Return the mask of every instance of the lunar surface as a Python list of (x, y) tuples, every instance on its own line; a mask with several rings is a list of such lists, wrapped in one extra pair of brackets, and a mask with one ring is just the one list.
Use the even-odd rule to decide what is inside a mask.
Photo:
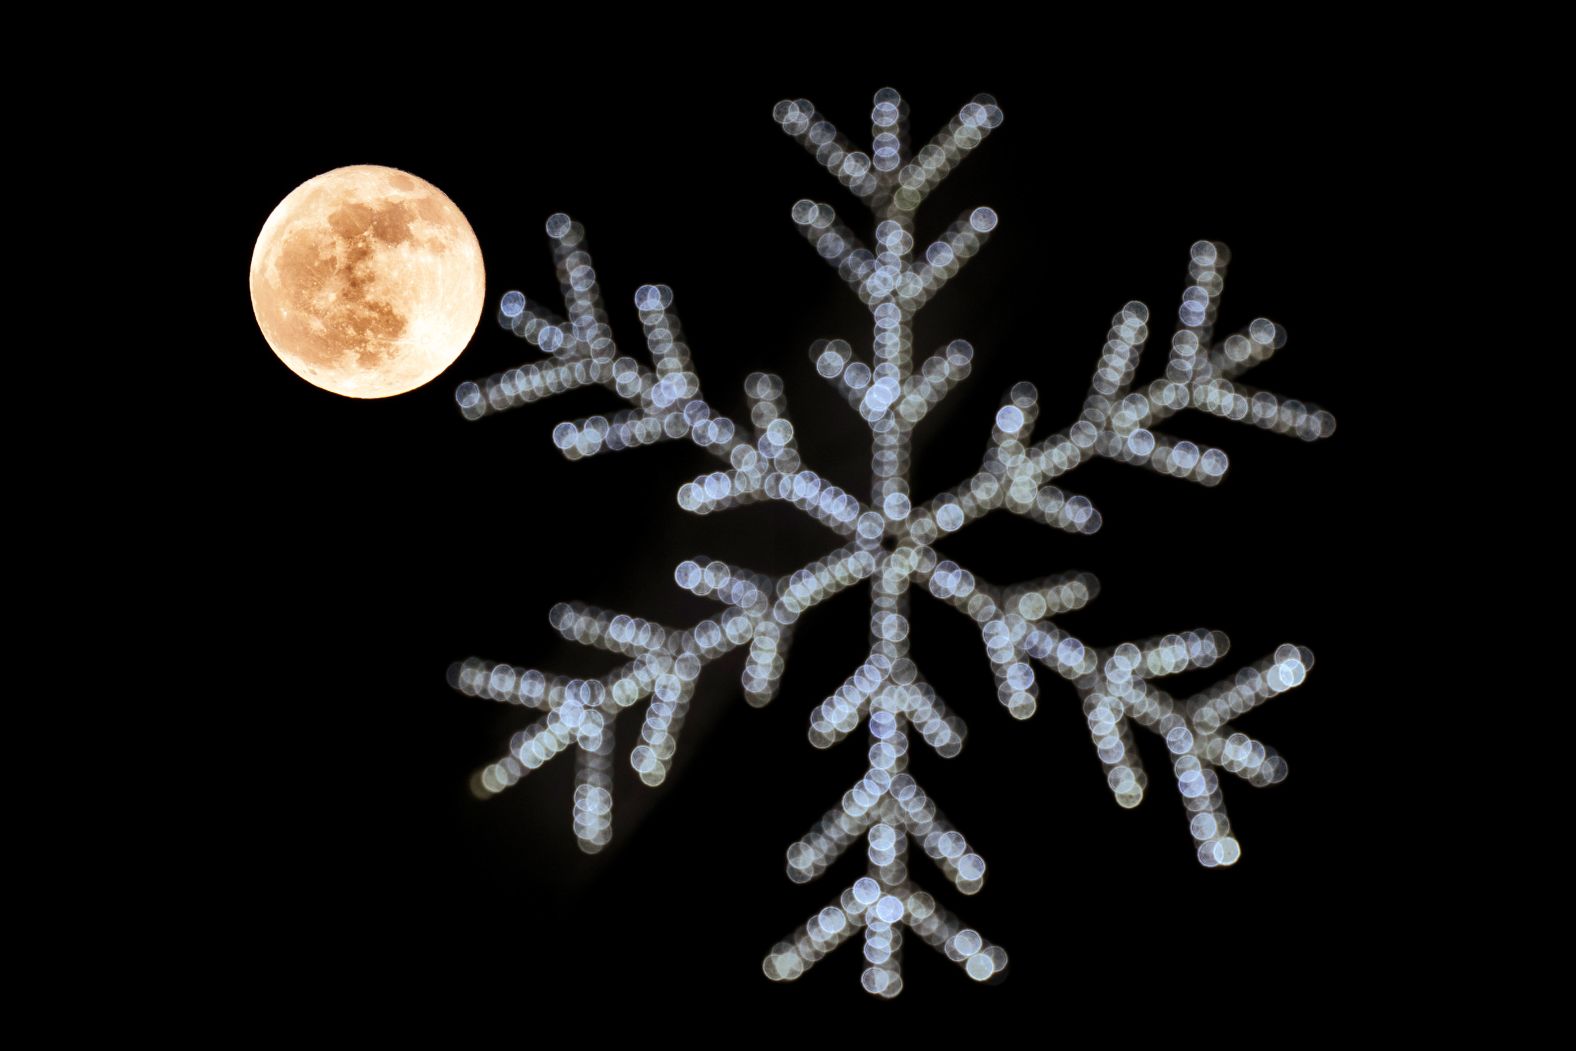
[(400, 394), (425, 384), (447, 368), (467, 346), (479, 322), (485, 298), (485, 278), (480, 246), (465, 216), (445, 194), (421, 178), (393, 168), (365, 165), (333, 169), (298, 186), (272, 211), (256, 243), (249, 274), (255, 317), (269, 346), (291, 370), (314, 385), (353, 398), (379, 398)]

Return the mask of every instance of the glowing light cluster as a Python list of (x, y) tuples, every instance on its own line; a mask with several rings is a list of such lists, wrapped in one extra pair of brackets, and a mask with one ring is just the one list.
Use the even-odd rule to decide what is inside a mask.
[(862, 930), (865, 990), (888, 998), (902, 990), (901, 951), (905, 928), (983, 982), (1005, 973), (1007, 953), (952, 917), (915, 883), (908, 861), (911, 843), (964, 895), (981, 890), (987, 863), (907, 771), (912, 735), (946, 759), (960, 753), (968, 730), (928, 683), (910, 649), (910, 588), (923, 589), (976, 624), (1007, 714), (1028, 719), (1040, 705), (1040, 668), (1073, 685), (1115, 802), (1135, 807), (1149, 785), (1132, 738), (1135, 725), (1163, 740), (1200, 865), (1235, 864), (1242, 851), (1224, 807), (1221, 772), (1261, 787), (1283, 779), (1287, 764), (1271, 748), (1235, 728), (1233, 720), (1303, 683), (1314, 662), (1311, 651), (1291, 644), (1190, 699), (1175, 700), (1155, 684), (1169, 675), (1217, 664), (1230, 648), (1225, 634), (1203, 628), (1098, 649), (1062, 629), (1055, 620), (1099, 596), (1096, 577), (1077, 571), (1008, 586), (991, 585), (935, 548), (951, 534), (998, 508), (1077, 535), (1098, 532), (1103, 519), (1088, 496), (1066, 489), (1063, 477), (1097, 456), (1206, 486), (1220, 483), (1230, 465), (1225, 451), (1168, 435), (1158, 425), (1187, 408), (1313, 441), (1332, 434), (1336, 420), (1323, 409), (1242, 385), (1236, 377), (1286, 345), (1286, 330), (1264, 318), (1217, 343), (1213, 331), (1229, 255), (1223, 245), (1196, 241), (1163, 375), (1141, 391), (1132, 388), (1153, 318), (1144, 303), (1128, 302), (1114, 315), (1078, 418), (1036, 442), (1039, 392), (1027, 382), (1011, 386), (987, 427), (980, 470), (921, 502), (910, 491), (911, 431), (970, 371), (975, 348), (956, 338), (914, 366), (912, 318), (984, 245), (1001, 218), (987, 206), (970, 209), (927, 247), (915, 242), (913, 216), (928, 194), (1003, 121), (989, 95), (970, 101), (926, 146), (908, 156), (907, 106), (898, 92), (885, 88), (873, 98), (870, 151), (857, 149), (804, 99), (777, 104), (774, 118), (873, 213), (870, 248), (826, 204), (805, 199), (791, 206), (791, 220), (869, 310), (874, 330), (867, 355), (842, 338), (818, 338), (808, 350), (817, 373), (835, 387), (870, 433), (873, 482), (868, 499), (843, 491), (805, 465), (779, 376), (757, 371), (745, 379), (746, 415), (738, 423), (705, 400), (666, 285), (643, 285), (634, 293), (651, 364), (621, 353), (608, 326), (583, 228), (560, 213), (547, 222), (567, 313), (563, 319), (512, 291), (501, 298), (498, 321), (546, 357), (456, 391), (460, 412), (472, 420), (589, 383), (610, 388), (629, 408), (558, 424), (552, 441), (571, 460), (668, 440), (688, 439), (723, 464), (678, 486), (677, 504), (696, 515), (772, 499), (799, 509), (840, 537), (840, 547), (778, 578), (697, 555), (672, 570), (677, 586), (719, 604), (723, 611), (682, 629), (576, 603), (553, 606), (550, 624), (566, 638), (628, 659), (599, 679), (570, 678), (473, 658), (450, 669), (457, 690), (546, 712), (476, 777), (478, 795), (493, 795), (572, 746), (578, 759), (572, 824), (583, 850), (597, 851), (611, 836), (613, 720), (625, 709), (650, 700), (628, 763), (648, 785), (665, 779), (697, 680), (705, 665), (739, 647), (747, 648), (742, 692), (756, 706), (776, 696), (796, 622), (835, 593), (870, 581), (869, 655), (809, 716), (808, 739), (823, 750), (866, 728), (867, 771), (787, 853), (787, 874), (796, 884), (812, 881), (855, 842), (865, 842), (867, 872), (766, 955), (762, 969), (771, 980), (792, 980)]

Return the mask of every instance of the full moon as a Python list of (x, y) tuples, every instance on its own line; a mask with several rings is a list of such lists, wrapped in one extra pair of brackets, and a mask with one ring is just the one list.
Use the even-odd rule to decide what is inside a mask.
[(405, 393), (434, 379), (460, 355), (476, 330), (485, 300), (485, 276), (480, 246), (465, 216), (443, 192), (417, 176), (387, 166), (361, 165), (334, 169), (300, 185), (280, 202), (265, 223), (254, 248), (250, 272), (251, 297), (256, 319), (269, 346), (292, 371), (316, 386), (351, 398), (380, 398)]

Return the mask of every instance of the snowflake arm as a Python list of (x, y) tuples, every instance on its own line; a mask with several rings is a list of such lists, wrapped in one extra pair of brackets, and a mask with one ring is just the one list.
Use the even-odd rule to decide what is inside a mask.
[(1267, 660), (1181, 704), (1154, 686), (1150, 680), (1214, 664), (1230, 647), (1222, 632), (1202, 630), (1116, 646), (1102, 655), (1056, 625), (1046, 616), (1079, 609), (1098, 595), (1098, 582), (1089, 574), (1071, 574), (999, 590), (950, 560), (935, 561), (932, 550), (920, 549), (915, 579), (925, 583), (931, 593), (979, 623), (1002, 702), (1014, 716), (1025, 718), (1037, 708), (1038, 691), (1030, 660), (1074, 682), (1080, 692), (1094, 743), (1117, 803), (1129, 808), (1141, 802), (1147, 781), (1128, 724), (1137, 723), (1163, 739), (1172, 753), (1179, 792), (1194, 817), (1190, 823), (1204, 865), (1232, 864), (1240, 854), (1240, 845), (1232, 838), (1214, 771), (1223, 768), (1257, 787), (1283, 780), (1287, 765), (1273, 750), (1234, 728), (1227, 720), (1301, 684), (1313, 662), (1312, 651), (1287, 644)]
[(460, 692), (546, 710), (549, 715), (513, 736), (507, 755), (481, 769), (474, 782), (480, 794), (498, 794), (572, 745), (578, 747), (574, 824), (581, 847), (591, 853), (606, 844), (611, 826), (611, 795), (609, 787), (612, 725), (620, 711), (651, 697), (639, 743), (630, 754), (630, 763), (645, 783), (655, 785), (665, 780), (696, 680), (706, 664), (747, 643), (751, 648), (742, 680), (751, 703), (765, 704), (775, 692), (791, 627), (801, 615), (873, 573), (876, 562), (869, 552), (850, 544), (775, 580), (704, 557), (682, 561), (673, 574), (679, 587), (724, 603), (724, 612), (685, 631), (582, 604), (558, 603), (548, 615), (553, 626), (566, 640), (634, 658), (605, 675), (588, 680), (470, 658), (451, 669), (451, 685)]
[[(1224, 287), (1224, 248), (1209, 241), (1193, 245), (1190, 275), (1196, 282), (1184, 296), (1166, 377), (1151, 384), (1146, 395), (1129, 392), (1138, 359), (1148, 335), (1148, 310), (1142, 303), (1130, 302), (1115, 316), (1080, 419), (1070, 427), (1025, 448), (1034, 420), (1038, 392), (1028, 382), (1014, 385), (998, 414), (981, 471), (921, 506), (916, 514), (916, 539), (953, 532), (998, 507), (1073, 532), (1091, 533), (1098, 530), (1102, 518), (1086, 498), (1047, 483), (1098, 456), (1206, 485), (1218, 484), (1230, 464), (1225, 451), (1173, 438), (1152, 427), (1186, 407), (1308, 440), (1324, 439), (1335, 431), (1334, 416), (1318, 407), (1231, 382), (1231, 377), (1268, 359), (1285, 341), (1284, 330), (1263, 318), (1251, 323), (1246, 334), (1233, 335), (1207, 358), (1199, 353), (1201, 329), (1206, 337), (1213, 323), (1215, 299)], [(1197, 306), (1199, 295), (1208, 297), (1208, 307)]]

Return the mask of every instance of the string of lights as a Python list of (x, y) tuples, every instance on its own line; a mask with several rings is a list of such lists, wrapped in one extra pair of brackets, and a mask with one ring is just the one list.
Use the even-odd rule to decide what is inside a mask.
[(912, 734), (944, 758), (959, 754), (969, 730), (926, 679), (910, 645), (910, 592), (920, 587), (977, 626), (1006, 713), (1027, 720), (1040, 705), (1040, 668), (1069, 683), (1079, 697), (1113, 797), (1124, 808), (1138, 805), (1149, 784), (1132, 735), (1138, 725), (1163, 740), (1201, 866), (1233, 865), (1242, 853), (1225, 808), (1220, 771), (1259, 787), (1284, 779), (1288, 765), (1271, 747), (1235, 729), (1232, 720), (1303, 683), (1314, 662), (1310, 650), (1290, 643), (1191, 698), (1175, 699), (1154, 684), (1165, 676), (1215, 666), (1230, 650), (1224, 633), (1200, 628), (1098, 648), (1061, 629), (1054, 619), (1096, 600), (1100, 583), (1089, 573), (1068, 573), (1006, 586), (990, 584), (936, 549), (951, 534), (998, 509), (1080, 536), (1098, 532), (1103, 519), (1090, 497), (1065, 488), (1065, 476), (1099, 457), (1209, 487), (1221, 482), (1231, 465), (1224, 450), (1170, 437), (1158, 425), (1188, 409), (1314, 442), (1333, 433), (1336, 419), (1322, 408), (1245, 386), (1237, 378), (1286, 345), (1286, 330), (1262, 317), (1217, 343), (1213, 331), (1230, 255), (1223, 244), (1198, 240), (1189, 250), (1188, 275), (1162, 377), (1133, 389), (1153, 318), (1144, 303), (1128, 302), (1114, 316), (1078, 419), (1035, 442), (1039, 392), (1027, 382), (1011, 386), (992, 421), (979, 470), (943, 492), (918, 500), (911, 491), (912, 431), (969, 374), (975, 348), (958, 338), (915, 364), (913, 318), (984, 246), (1001, 219), (990, 207), (971, 208), (920, 250), (913, 218), (928, 196), (1004, 119), (994, 98), (978, 95), (921, 149), (911, 153), (907, 104), (895, 90), (883, 89), (872, 102), (870, 153), (856, 148), (806, 100), (780, 102), (773, 118), (872, 214), (870, 248), (825, 203), (802, 199), (791, 208), (794, 225), (867, 308), (873, 325), (867, 354), (840, 338), (816, 340), (808, 350), (816, 371), (842, 395), (869, 433), (872, 480), (868, 498), (844, 491), (805, 464), (779, 376), (757, 371), (745, 379), (745, 411), (736, 422), (705, 397), (666, 285), (644, 285), (634, 293), (650, 363), (622, 353), (613, 337), (582, 225), (560, 213), (546, 222), (565, 305), (562, 316), (513, 291), (501, 297), (496, 320), (540, 352), (538, 360), (456, 389), (459, 411), (474, 421), (584, 386), (605, 386), (627, 407), (556, 425), (552, 441), (571, 460), (686, 438), (723, 463), (683, 483), (675, 496), (681, 509), (701, 516), (760, 501), (785, 502), (832, 531), (835, 548), (777, 578), (698, 555), (672, 570), (677, 586), (718, 603), (723, 611), (682, 628), (572, 602), (553, 606), (549, 623), (566, 639), (628, 658), (604, 676), (580, 679), (472, 657), (449, 671), (455, 689), (543, 713), (474, 778), (478, 795), (494, 796), (564, 751), (575, 749), (574, 833), (583, 851), (596, 852), (612, 838), (613, 725), (624, 710), (649, 701), (628, 763), (648, 786), (666, 779), (700, 673), (723, 654), (746, 650), (741, 686), (750, 705), (767, 705), (778, 693), (797, 623), (829, 597), (870, 581), (869, 651), (864, 660), (811, 714), (807, 737), (816, 748), (830, 748), (865, 727), (869, 765), (863, 777), (786, 853), (789, 879), (809, 883), (862, 838), (868, 858), (867, 872), (771, 951), (761, 964), (768, 979), (791, 980), (862, 931), (865, 990), (887, 998), (901, 992), (904, 927), (983, 982), (1005, 973), (1007, 953), (941, 907), (910, 873), (908, 850), (914, 844), (967, 896), (982, 889), (987, 863), (907, 770)]

